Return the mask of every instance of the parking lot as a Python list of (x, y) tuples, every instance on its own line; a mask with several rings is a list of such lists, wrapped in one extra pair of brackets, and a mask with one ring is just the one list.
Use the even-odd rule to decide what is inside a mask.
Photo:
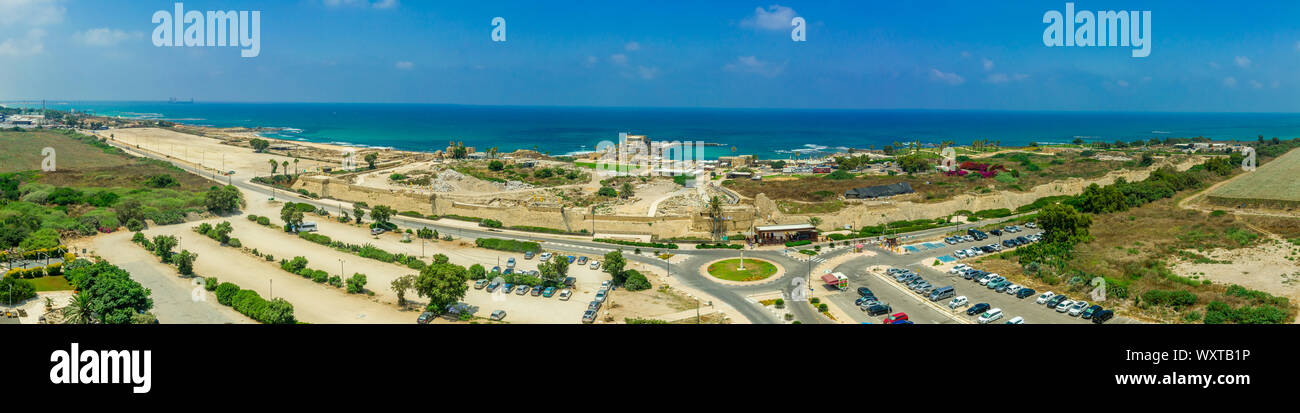
[[(596, 292), (601, 288), (601, 283), (610, 279), (609, 275), (599, 270), (591, 269), (589, 263), (580, 266), (575, 262), (569, 265), (568, 276), (576, 279), (571, 289), (573, 294), (568, 300), (561, 300), (558, 291), (553, 297), (533, 296), (531, 292), (519, 296), (516, 291), (507, 294), (501, 288), (491, 294), (484, 289), (477, 289), (472, 285), (466, 293), (463, 301), (479, 308), (476, 316), (487, 317), (495, 310), (504, 310), (507, 316), (501, 321), (523, 323), (568, 324), (580, 323), (589, 303), (595, 299)], [(514, 258), (516, 262), (515, 271), (537, 270), (542, 261), (537, 257), (526, 260), (523, 253), (502, 253), (501, 258), (501, 266), (504, 271), (508, 258)], [(489, 281), (498, 275), (490, 273), (496, 262), (481, 263), (489, 272)], [(567, 259), (566, 256), (575, 254), (554, 252), (556, 257), (550, 259)], [(591, 255), (587, 257), (600, 259)]]

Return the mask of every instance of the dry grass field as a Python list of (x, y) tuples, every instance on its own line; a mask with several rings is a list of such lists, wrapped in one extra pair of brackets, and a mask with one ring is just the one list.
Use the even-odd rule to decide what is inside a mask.
[(45, 147), (54, 148), (57, 169), (76, 170), (118, 167), (132, 163), (131, 159), (117, 154), (117, 149), (105, 149), (91, 145), (60, 132), (50, 131), (30, 131), (24, 132), (0, 131), (0, 159), (5, 159), (0, 164), (0, 173), (4, 173), (33, 170), (40, 170), (45, 156), (41, 153)]
[(1225, 205), (1237, 205), (1242, 204), (1262, 206), (1284, 206), (1289, 207), (1300, 206), (1300, 168), (1300, 150), (1292, 150), (1287, 153), (1260, 166), (1257, 170), (1219, 187), (1208, 196), (1211, 201)]

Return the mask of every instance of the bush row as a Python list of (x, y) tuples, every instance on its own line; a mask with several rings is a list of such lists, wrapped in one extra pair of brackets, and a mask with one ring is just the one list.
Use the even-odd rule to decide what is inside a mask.
[(606, 243), (629, 246), (653, 248), (666, 249), (676, 249), (678, 248), (677, 244), (665, 243), (643, 242), (609, 239), (600, 239), (598, 238), (593, 241)]
[(231, 307), (237, 311), (259, 322), (266, 324), (296, 324), (292, 304), (281, 298), (277, 298), (269, 301), (264, 299), (253, 290), (244, 290), (231, 282), (221, 283), (210, 290), (215, 290), (215, 294), (219, 303)]
[(506, 239), (486, 238), (480, 238), (475, 241), (477, 247), (504, 251), (519, 252), (529, 252), (527, 251), (538, 252), (541, 250), (540, 244), (533, 242), (510, 240)]

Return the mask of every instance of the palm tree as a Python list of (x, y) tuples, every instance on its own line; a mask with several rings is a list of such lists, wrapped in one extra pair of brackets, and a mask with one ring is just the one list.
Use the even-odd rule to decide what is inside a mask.
[(282, 164), (284, 172), (285, 170), (287, 175), (288, 171), (289, 161), (285, 160)]
[(814, 228), (821, 224), (822, 220), (818, 217), (810, 217), (808, 220), (809, 224), (813, 226)]
[(295, 174), (297, 174), (299, 170), (298, 165), (300, 160), (296, 158), (293, 161), (295, 169)]
[(69, 324), (91, 324), (95, 322), (95, 318), (93, 313), (90, 308), (91, 304), (91, 300), (88, 294), (82, 292), (73, 296), (69, 306), (64, 309), (64, 323)]
[(269, 160), (269, 162), (271, 166), (271, 175), (273, 175), (276, 173), (278, 166), (279, 166), (277, 162), (272, 159), (273, 160)]

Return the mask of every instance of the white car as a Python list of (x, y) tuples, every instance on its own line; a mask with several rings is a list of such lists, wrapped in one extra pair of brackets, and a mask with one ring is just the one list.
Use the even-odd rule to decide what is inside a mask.
[(600, 263), (601, 262), (592, 260), (590, 264), (590, 268), (594, 270), (599, 270), (600, 268)]
[(1077, 317), (1090, 305), (1088, 302), (1080, 300), (1080, 301), (1075, 302), (1073, 306), (1068, 309), (1068, 315)]
[(569, 300), (572, 296), (572, 291), (569, 289), (563, 289), (559, 294), (559, 299), (565, 301)]
[(1053, 292), (1049, 291), (1042, 294), (1037, 298), (1036, 303), (1039, 304), (1044, 304), (1051, 299), (1057, 295)]
[(968, 265), (964, 264), (959, 264), (950, 269), (949, 272), (951, 274), (959, 274), (963, 271), (970, 268)]
[(606, 299), (607, 295), (607, 290), (602, 289), (602, 290), (597, 291), (596, 295), (595, 296), (595, 301), (603, 303)]
[(1007, 288), (1005, 292), (1010, 295), (1015, 295), (1018, 291), (1022, 289), (1023, 287), (1017, 284), (1014, 284)]
[(1068, 311), (1076, 302), (1068, 299), (1063, 301), (1057, 305), (1056, 310), (1059, 313), (1064, 313)]
[(548, 252), (543, 252), (539, 257), (540, 261), (545, 262), (546, 262), (552, 257), (552, 253)]
[(953, 253), (953, 255), (957, 258), (967, 258), (967, 255), (965, 250), (958, 250)]
[(1017, 316), (1008, 321), (1006, 324), (1024, 324), (1025, 320), (1021, 316)]
[(1004, 314), (1000, 308), (995, 308), (987, 311), (979, 316), (977, 320), (980, 324), (987, 324), (1002, 318)]
[(986, 285), (993, 280), (1001, 276), (995, 273), (990, 273), (980, 278), (979, 283), (982, 285)]
[(965, 306), (969, 304), (968, 298), (965, 296), (959, 296), (954, 298), (949, 302), (948, 306), (952, 309), (956, 309)]
[(1024, 225), (1029, 228), (1037, 228), (1037, 226), (1035, 222), (1029, 222)]

